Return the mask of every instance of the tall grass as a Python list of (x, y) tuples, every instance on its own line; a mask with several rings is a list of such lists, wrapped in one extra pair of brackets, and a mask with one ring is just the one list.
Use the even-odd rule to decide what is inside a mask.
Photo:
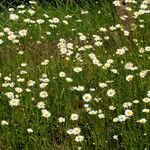
[[(112, 2), (104, 0), (103, 3), (97, 2), (84, 3), (82, 7), (71, 5), (68, 0), (66, 5), (58, 5), (54, 8), (52, 5), (32, 4), (23, 8), (18, 8), (13, 11), (9, 8), (5, 13), (1, 12), (0, 31), (0, 86), (1, 126), (0, 149), (9, 150), (74, 150), (78, 149), (89, 150), (145, 150), (150, 148), (149, 141), (149, 111), (150, 91), (150, 81), (149, 70), (150, 58), (149, 54), (150, 48), (149, 15), (149, 4), (145, 4), (148, 8), (141, 10), (144, 12), (137, 17), (135, 12), (141, 12), (140, 6), (144, 1), (140, 1), (136, 4), (129, 3), (127, 6), (133, 9), (130, 13), (132, 17), (125, 20), (120, 19), (118, 8), (114, 6)], [(14, 19), (10, 14), (14, 14), (18, 15), (19, 19)], [(24, 19), (30, 19), (28, 24)], [(31, 15), (31, 10), (36, 13)], [(45, 94), (40, 93), (45, 91)], [(71, 116), (75, 114), (74, 118)]]

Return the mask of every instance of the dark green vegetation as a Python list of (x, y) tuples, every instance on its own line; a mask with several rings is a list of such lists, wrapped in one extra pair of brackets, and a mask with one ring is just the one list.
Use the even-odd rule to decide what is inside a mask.
[[(57, 5), (57, 7), (45, 3), (32, 4), (23, 8), (13, 10), (2, 10), (0, 24), (0, 112), (1, 124), (0, 149), (9, 150), (74, 150), (82, 148), (84, 150), (142, 150), (150, 148), (149, 141), (149, 121), (150, 71), (150, 45), (150, 35), (149, 28), (150, 20), (149, 13), (144, 13), (149, 9), (149, 5), (142, 15), (136, 16), (136, 12), (140, 12), (141, 0), (136, 4), (129, 4), (128, 7), (133, 8), (125, 22), (120, 19), (126, 12), (121, 12), (109, 1), (103, 1), (103, 3), (97, 3), (89, 1), (88, 3), (83, 2), (81, 7), (66, 1), (65, 5)], [(84, 136), (84, 140), (78, 141), (75, 134), (68, 134), (68, 129), (73, 129), (77, 127), (81, 129), (79, 135)], [(92, 96), (92, 100), (87, 101), (83, 96), (87, 93)], [(70, 118), (71, 114), (78, 114), (80, 119), (74, 120)], [(52, 116), (46, 116), (42, 109), (46, 109)], [(45, 103), (45, 108), (39, 108), (39, 102)], [(66, 118), (65, 122), (59, 121), (60, 117)], [(48, 95), (44, 97), (41, 94), (44, 90)], [(113, 96), (109, 91), (112, 88), (115, 92)], [(65, 72), (64, 77), (59, 72)], [(119, 117), (122, 114), (125, 119)], [(18, 99), (20, 103), (15, 103)], [(9, 16), (13, 14), (18, 16)], [(126, 111), (130, 112), (128, 115)]]

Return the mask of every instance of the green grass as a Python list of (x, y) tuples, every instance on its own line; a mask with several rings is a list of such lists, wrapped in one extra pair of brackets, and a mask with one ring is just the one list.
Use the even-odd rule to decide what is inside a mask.
[[(150, 149), (149, 138), (149, 104), (142, 100), (149, 96), (150, 84), (150, 57), (148, 47), (150, 44), (149, 38), (150, 38), (149, 26), (150, 22), (149, 14), (144, 14), (136, 18), (132, 18), (129, 26), (126, 30), (130, 32), (129, 36), (125, 36), (120, 28), (112, 31), (109, 28), (118, 24), (122, 24), (124, 30), (128, 21), (124, 24), (119, 18), (116, 7), (111, 3), (107, 1), (103, 1), (99, 5), (95, 3), (82, 5), (82, 10), (79, 6), (65, 5), (60, 5), (56, 8), (49, 5), (35, 5), (35, 13), (32, 17), (26, 12), (23, 14), (19, 14), (19, 19), (15, 21), (9, 19), (10, 11), (1, 12), (0, 31), (5, 34), (1, 38), (3, 42), (0, 46), (0, 104), (1, 108), (0, 119), (8, 122), (8, 125), (1, 125), (0, 149), (9, 150), (74, 150), (82, 148), (84, 150), (141, 150)], [(21, 38), (17, 37), (19, 43), (14, 44), (8, 39), (8, 35), (3, 29), (7, 27), (17, 35), (19, 30), (27, 29), (27, 36)], [(58, 47), (59, 39), (64, 38), (67, 44), (73, 43), (72, 55), (62, 54)], [(81, 129), (80, 135), (84, 136), (83, 142), (75, 142), (75, 135), (70, 135), (65, 131), (78, 127)], [(113, 119), (124, 114), (127, 109), (133, 110), (133, 116), (130, 116), (126, 121), (120, 122), (113, 122)], [(8, 102), (12, 99), (6, 96), (6, 92), (13, 92), (21, 102), (18, 106), (10, 106)], [(52, 115), (48, 118), (43, 117), (41, 110), (36, 106), (39, 101), (45, 102), (45, 107)], [(42, 74), (46, 74), (49, 80), (48, 84), (45, 88), (41, 89), (39, 85), (44, 82), (40, 80)], [(44, 23), (39, 25), (36, 23), (24, 23), (23, 20), (29, 18), (35, 21), (38, 19), (45, 19)], [(49, 20), (55, 17), (59, 18), (60, 22), (56, 24), (56, 28), (49, 27)], [(93, 63), (89, 56), (93, 52), (102, 65), (99, 67)], [(93, 35), (97, 35), (102, 38), (103, 46), (96, 46)], [(82, 97), (86, 93), (92, 94), (92, 100), (89, 102), (85, 102)], [(90, 114), (92, 110), (97, 111), (101, 109), (106, 118), (99, 118), (98, 113), (94, 114)], [(122, 55), (117, 55), (115, 52), (125, 46), (129, 49)], [(133, 67), (137, 67), (137, 70), (129, 70), (125, 69), (125, 65), (130, 62), (133, 63)], [(130, 6), (134, 11), (138, 11), (141, 1)], [(106, 92), (110, 89), (114, 89), (116, 93), (113, 97), (109, 97)], [(71, 87), (84, 86), (84, 91), (71, 90)], [(43, 98), (39, 96), (41, 91), (47, 91), (49, 97)], [(79, 115), (79, 119), (74, 121), (69, 118), (74, 113)], [(84, 51), (79, 51), (78, 48), (83, 47), (91, 44), (91, 48)], [(109, 59), (114, 60), (112, 64), (106, 68), (103, 67)], [(86, 40), (82, 41), (79, 38), (79, 32), (86, 36)], [(76, 67), (81, 67), (83, 70), (79, 73), (72, 71)], [(125, 108), (122, 105), (127, 102), (133, 103), (131, 107)], [(18, 94), (14, 89), (18, 86), (24, 91)], [(29, 80), (35, 81), (35, 86), (27, 86)], [(65, 72), (67, 76), (62, 78), (58, 75), (61, 71)], [(46, 59), (50, 60), (48, 64), (44, 66), (40, 64)], [(129, 74), (133, 75), (132, 81), (127, 81), (126, 78)], [(103, 88), (99, 87), (99, 83), (107, 83), (107, 87)], [(59, 116), (66, 119), (63, 124), (58, 121)], [(141, 78), (140, 74), (143, 70), (147, 72), (145, 76)], [(73, 78), (73, 82), (66, 82), (66, 77)], [(136, 122), (143, 118), (147, 120), (145, 123)], [(108, 109), (111, 105), (117, 108), (114, 111)], [(103, 32), (98, 29), (105, 27), (108, 32)], [(79, 53), (83, 61), (79, 61), (76, 56)], [(27, 133), (28, 127), (32, 129), (33, 133)], [(136, 29), (132, 30), (131, 23), (135, 24)], [(65, 15), (71, 15), (72, 18), (65, 19)], [(88, 14), (82, 14), (81, 10), (88, 11)], [(63, 20), (68, 20), (68, 25), (63, 24)], [(89, 104), (88, 111), (84, 107), (85, 104)], [(138, 52), (141, 48), (145, 49), (143, 53)], [(118, 74), (112, 72), (111, 69), (116, 69)], [(23, 70), (27, 71), (27, 74), (20, 74)], [(7, 76), (11, 77), (11, 82), (6, 79)], [(50, 18), (45, 18), (43, 14), (47, 14)], [(25, 53), (22, 55), (18, 54), (21, 50)], [(22, 63), (27, 63), (26, 67), (21, 66)], [(24, 79), (24, 82), (19, 82), (18, 79)], [(117, 134), (118, 140), (112, 137)], [(28, 10), (31, 8), (27, 7), (22, 10)], [(12, 13), (18, 14), (17, 9)], [(51, 35), (47, 35), (46, 32), (51, 32)], [(142, 111), (147, 108), (147, 113)], [(109, 40), (103, 39), (108, 36)], [(139, 103), (133, 102), (138, 99)], [(31, 92), (25, 90), (29, 88)], [(80, 19), (82, 22), (75, 21)], [(142, 24), (144, 28), (139, 27)], [(11, 83), (15, 85), (11, 87)], [(94, 87), (94, 91), (90, 90)], [(96, 101), (99, 97), (100, 101)]]

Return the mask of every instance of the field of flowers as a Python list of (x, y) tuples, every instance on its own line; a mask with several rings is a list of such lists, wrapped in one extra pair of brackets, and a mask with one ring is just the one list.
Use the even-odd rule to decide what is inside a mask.
[(85, 0), (85, 4), (81, 7), (69, 4), (54, 7), (48, 4), (42, 5), (34, 1), (30, 1), (30, 5), (27, 6), (23, 4), (17, 6), (17, 8), (3, 8), (0, 13), (0, 117), (1, 121), (0, 136), (0, 149), (3, 150), (150, 150), (149, 136), (150, 128), (149, 122), (150, 118), (149, 111), (150, 89), (150, 0), (126, 0), (121, 4), (122, 0), (115, 0), (109, 3), (106, 1), (101, 2), (99, 1), (88, 4)]

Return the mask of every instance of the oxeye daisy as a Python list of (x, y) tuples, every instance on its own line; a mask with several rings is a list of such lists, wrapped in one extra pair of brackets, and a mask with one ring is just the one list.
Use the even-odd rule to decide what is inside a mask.
[(15, 21), (19, 19), (19, 16), (15, 14), (10, 14), (10, 20), (11, 20)]
[(85, 102), (89, 102), (93, 99), (92, 98), (91, 94), (87, 93), (82, 96), (82, 97)]
[(110, 97), (113, 97), (115, 94), (116, 93), (114, 89), (111, 89), (107, 91), (107, 95)]
[(45, 109), (43, 109), (42, 112), (42, 116), (46, 118), (49, 118), (51, 115), (51, 113)]
[(18, 87), (16, 87), (15, 90), (17, 93), (22, 93), (23, 89)]
[(30, 128), (28, 128), (27, 131), (28, 133), (32, 133), (34, 131)]
[(61, 117), (59, 117), (58, 120), (60, 123), (65, 122), (65, 118)]
[(148, 121), (144, 118), (141, 119), (136, 122), (142, 123), (140, 124), (144, 124)]
[(122, 122), (126, 121), (127, 117), (124, 115), (119, 115), (118, 117), (118, 121), (121, 122)]
[(4, 120), (2, 120), (1, 123), (1, 125), (9, 125), (9, 122), (8, 122)]
[(76, 135), (80, 134), (81, 130), (81, 129), (77, 127), (73, 129), (73, 134)]
[(37, 106), (40, 110), (41, 108), (44, 109), (45, 107), (45, 103), (41, 101), (42, 102), (38, 102), (37, 105)]
[(71, 114), (70, 119), (74, 121), (79, 119), (79, 115), (77, 114)]
[(41, 91), (39, 95), (41, 98), (47, 98), (48, 97), (48, 93), (45, 91)]
[(133, 115), (133, 111), (129, 109), (126, 109), (125, 111), (125, 115), (128, 117), (132, 116)]
[(126, 80), (129, 81), (131, 81), (132, 80), (134, 76), (132, 75), (128, 75), (127, 77), (126, 75)]
[(79, 135), (75, 137), (75, 141), (78, 142), (82, 142), (84, 140), (84, 136)]
[(14, 98), (10, 100), (9, 103), (10, 106), (18, 106), (20, 104), (20, 100), (15, 98)]
[(59, 77), (65, 77), (66, 75), (66, 73), (64, 72), (60, 72), (59, 75)]

